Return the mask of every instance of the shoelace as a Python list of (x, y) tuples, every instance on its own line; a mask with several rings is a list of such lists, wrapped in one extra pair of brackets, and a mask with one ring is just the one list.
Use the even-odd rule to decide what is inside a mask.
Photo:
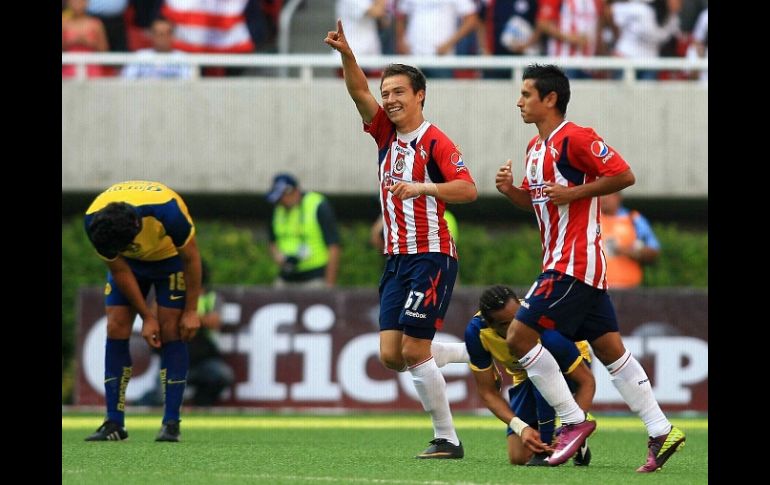
[(652, 450), (653, 456), (657, 457), (658, 453), (659, 453), (662, 446), (662, 443), (658, 440), (656, 438), (650, 437), (648, 441), (648, 447), (651, 452)]
[(428, 443), (435, 445), (436, 445), (448, 442), (448, 440), (444, 438), (437, 438), (432, 440)]

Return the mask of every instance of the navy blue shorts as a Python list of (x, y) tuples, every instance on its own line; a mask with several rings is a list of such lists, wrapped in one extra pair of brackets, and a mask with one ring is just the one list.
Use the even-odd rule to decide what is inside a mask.
[(618, 331), (618, 323), (613, 305), (607, 292), (584, 283), (571, 276), (552, 270), (548, 270), (540, 275), (527, 294), (515, 317), (519, 321), (540, 332), (547, 329), (556, 330), (574, 341), (588, 340), (589, 343), (608, 332)]
[[(554, 410), (540, 394), (530, 379), (528, 379), (509, 389), (509, 394), (510, 408), (516, 416), (525, 422), (531, 427), (536, 430), (540, 430), (540, 425), (550, 421), (554, 421), (556, 416)], [(507, 429), (507, 437), (514, 433), (510, 426)], [(550, 438), (546, 438), (550, 443)], [(541, 434), (541, 440), (544, 439)]]
[(389, 256), (379, 285), (380, 303), (380, 330), (400, 330), (410, 337), (432, 340), (436, 331), (442, 328), (443, 320), (450, 302), (457, 273), (457, 259), (441, 253), (422, 253), (420, 254), (398, 255)]
[[(173, 257), (158, 261), (142, 261), (126, 258), (139, 285), (142, 295), (146, 298), (151, 287), (155, 286), (155, 294), (158, 305), (170, 308), (183, 309), (186, 301), (186, 288), (181, 258), (177, 255)], [(112, 274), (108, 271), (105, 292), (105, 302), (107, 306), (130, 306), (129, 301), (117, 286)]]

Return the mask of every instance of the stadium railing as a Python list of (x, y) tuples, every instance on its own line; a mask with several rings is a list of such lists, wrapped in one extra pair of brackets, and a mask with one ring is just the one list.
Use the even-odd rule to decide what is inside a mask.
[[(678, 71), (696, 73), (708, 70), (708, 59), (663, 58), (631, 59), (612, 57), (569, 58), (514, 56), (357, 56), (358, 64), (365, 69), (381, 69), (389, 63), (402, 63), (427, 68), (447, 68), (467, 70), (484, 69), (506, 70), (512, 72), (512, 79), (520, 79), (524, 68), (531, 63), (547, 63), (556, 64), (565, 69), (608, 70), (622, 70), (622, 81), (628, 84), (636, 83), (636, 70)], [(295, 68), (300, 79), (309, 80), (319, 76), (319, 69), (336, 69), (341, 67), (339, 56), (334, 55), (330, 54), (250, 54), (244, 55), (222, 54), (186, 54), (181, 62), (195, 67), (193, 79), (200, 76), (201, 68), (210, 66), (275, 69), (276, 76), (285, 77), (290, 76), (289, 68)], [(87, 65), (121, 66), (128, 64), (179, 64), (181, 58), (168, 54), (159, 54), (150, 59), (139, 57), (132, 53), (62, 53), (62, 65), (73, 65), (77, 68), (75, 77), (66, 81), (87, 81)]]

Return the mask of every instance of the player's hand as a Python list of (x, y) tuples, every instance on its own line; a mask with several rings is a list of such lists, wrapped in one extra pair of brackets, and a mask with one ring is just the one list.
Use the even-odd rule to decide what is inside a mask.
[(536, 453), (551, 453), (554, 451), (552, 447), (544, 443), (540, 439), (540, 432), (528, 426), (522, 430), (521, 438), (522, 442), (527, 448)]
[(192, 310), (190, 311), (184, 311), (181, 316), (179, 328), (180, 336), (183, 341), (190, 341), (195, 335), (200, 327), (200, 318), (196, 311)]
[(141, 334), (150, 347), (157, 348), (161, 348), (160, 328), (159, 323), (155, 315), (151, 314), (144, 317), (143, 320), (142, 330)]
[(420, 194), (417, 184), (402, 182), (397, 182), (388, 189), (393, 195), (401, 200), (411, 199), (419, 196)]
[(573, 199), (571, 196), (571, 192), (568, 187), (550, 182), (545, 182), (546, 188), (543, 189), (543, 193), (548, 196), (551, 202), (556, 205), (562, 205), (570, 203)]
[(328, 31), (326, 38), (324, 40), (325, 43), (339, 52), (344, 55), (351, 54), (352, 56), (352, 51), (345, 36), (342, 24), (341, 19), (337, 19), (337, 31)]
[(513, 187), (512, 160), (508, 159), (506, 163), (501, 166), (498, 170), (495, 177), (495, 184), (498, 191), (505, 195), (507, 195)]

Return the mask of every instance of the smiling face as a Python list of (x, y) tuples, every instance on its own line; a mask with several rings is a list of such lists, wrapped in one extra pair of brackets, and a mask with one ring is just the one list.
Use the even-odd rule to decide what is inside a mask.
[(403, 132), (413, 131), (423, 122), (422, 103), (425, 97), (425, 90), (420, 90), (415, 92), (413, 88), (409, 76), (402, 74), (398, 74), (383, 79), (381, 86), (381, 94), (383, 107), (389, 119), (395, 124), (398, 131)]
[(488, 326), (493, 329), (501, 336), (505, 338), (507, 334), (508, 327), (513, 320), (520, 306), (520, 304), (518, 300), (514, 298), (509, 298), (504, 306), (498, 310), (488, 312), (491, 321), (487, 321)]

